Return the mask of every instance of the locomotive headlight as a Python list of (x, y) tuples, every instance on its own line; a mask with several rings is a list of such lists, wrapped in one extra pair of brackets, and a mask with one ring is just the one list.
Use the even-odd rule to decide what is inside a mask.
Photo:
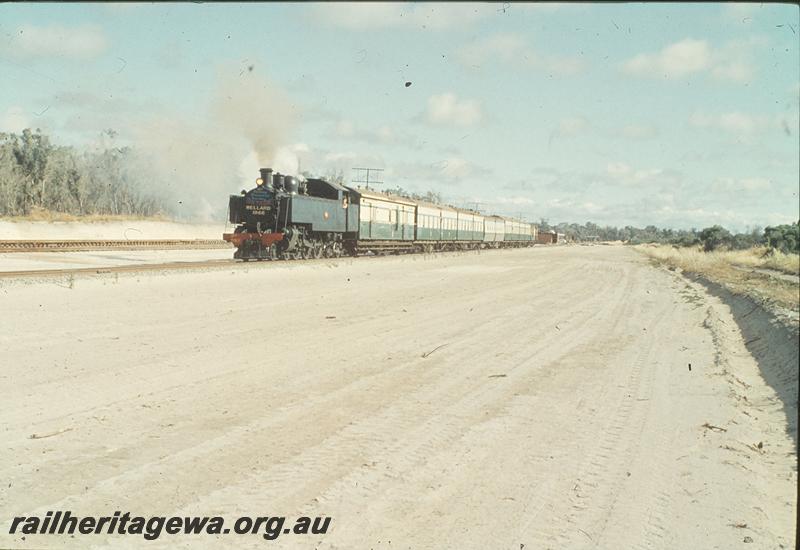
[(256, 184), (257, 186), (261, 186), (264, 182), (265, 181), (261, 178), (257, 178), (256, 180)]

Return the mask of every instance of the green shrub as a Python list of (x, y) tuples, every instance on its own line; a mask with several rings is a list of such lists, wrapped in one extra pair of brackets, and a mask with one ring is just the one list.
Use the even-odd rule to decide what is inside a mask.
[(718, 225), (716, 225), (704, 229), (699, 233), (699, 238), (706, 252), (712, 251), (724, 245), (729, 247), (732, 241), (732, 236), (730, 232), (724, 228)]
[(773, 249), (778, 250), (784, 253), (800, 253), (800, 222), (792, 224), (786, 224), (773, 227), (767, 227), (764, 232), (766, 244)]

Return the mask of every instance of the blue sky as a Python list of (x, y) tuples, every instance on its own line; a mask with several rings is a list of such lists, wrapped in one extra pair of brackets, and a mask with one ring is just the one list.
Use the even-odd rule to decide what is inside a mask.
[(258, 165), (273, 164), (284, 171), (308, 170), (323, 174), (360, 166), (383, 167), (385, 184), (418, 191), (435, 190), (455, 205), (478, 204), (485, 211), (549, 220), (698, 228), (717, 223), (736, 229), (798, 220), (798, 104), (800, 100), (799, 7), (770, 4), (357, 4), (1, 4), (0, 14), (0, 132), (39, 126), (61, 143), (97, 145), (101, 130), (113, 127), (119, 142), (132, 144), (155, 159), (151, 164), (179, 194), (196, 194), (195, 207), (212, 216), (229, 193), (249, 184)]

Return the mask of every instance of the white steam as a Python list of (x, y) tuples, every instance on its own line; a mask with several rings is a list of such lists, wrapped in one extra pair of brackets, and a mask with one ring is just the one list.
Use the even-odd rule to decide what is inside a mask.
[(221, 70), (218, 74), (218, 83), (211, 106), (211, 120), (224, 134), (245, 140), (261, 167), (272, 166), (279, 160), (288, 161), (283, 151), (291, 140), (291, 131), (295, 122), (295, 107), (285, 93), (265, 79), (249, 71), (244, 71), (238, 75), (227, 74)]
[(227, 205), (227, 195), (252, 186), (261, 167), (271, 167), (280, 172), (297, 175), (299, 166), (297, 146), (290, 146), (295, 118), (295, 108), (288, 96), (266, 79), (248, 70), (237, 73), (220, 70), (208, 111), (196, 113), (188, 120), (178, 116), (153, 118), (136, 124), (133, 130), (134, 145), (152, 162), (148, 170), (173, 202), (172, 207), (182, 219), (221, 220)]

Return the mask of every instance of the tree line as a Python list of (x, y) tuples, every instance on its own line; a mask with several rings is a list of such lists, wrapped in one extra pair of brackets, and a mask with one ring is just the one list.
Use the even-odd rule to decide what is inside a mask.
[[(21, 134), (0, 133), (0, 216), (27, 216), (37, 209), (80, 216), (93, 215), (130, 215), (147, 217), (168, 213), (164, 199), (153, 192), (144, 191), (150, 187), (130, 147), (100, 147), (95, 150), (79, 150), (70, 146), (56, 145), (40, 130), (24, 129)], [(114, 130), (107, 130), (100, 137), (112, 143), (115, 136)]]
[(596, 240), (603, 241), (621, 241), (633, 244), (654, 243), (669, 244), (677, 246), (702, 246), (705, 251), (724, 249), (742, 250), (758, 246), (765, 246), (786, 253), (800, 253), (800, 222), (767, 227), (763, 229), (757, 227), (747, 232), (739, 233), (732, 233), (720, 225), (716, 225), (702, 229), (677, 230), (661, 228), (651, 225), (641, 228), (626, 226), (621, 228), (613, 226), (600, 226), (591, 222), (582, 225), (574, 223), (560, 223), (552, 226), (543, 218), (538, 224), (540, 231), (553, 230), (566, 235), (573, 240), (580, 241)]

